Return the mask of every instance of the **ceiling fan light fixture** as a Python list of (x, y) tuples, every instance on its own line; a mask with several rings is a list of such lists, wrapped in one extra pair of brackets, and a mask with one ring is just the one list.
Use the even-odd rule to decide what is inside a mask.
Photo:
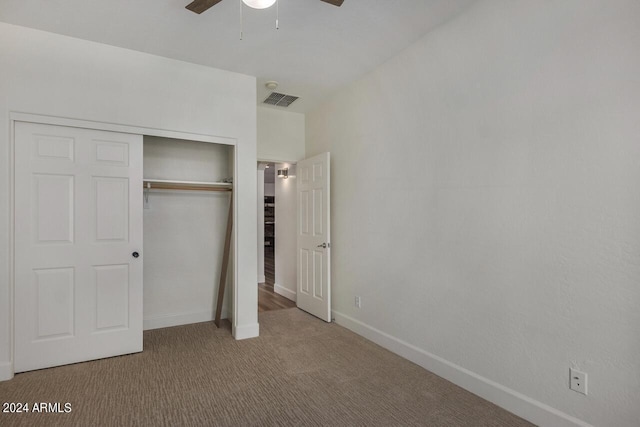
[(270, 7), (277, 1), (275, 0), (242, 0), (244, 4), (245, 4), (250, 7), (256, 9), (265, 9)]

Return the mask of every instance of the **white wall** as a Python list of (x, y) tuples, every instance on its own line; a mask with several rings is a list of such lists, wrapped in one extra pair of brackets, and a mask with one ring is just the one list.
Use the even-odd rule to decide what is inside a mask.
[[(221, 270), (230, 193), (174, 190), (150, 190), (149, 202), (144, 212), (144, 329), (151, 329), (210, 320), (214, 319)], [(234, 151), (232, 146), (154, 137), (144, 137), (144, 178), (198, 181), (220, 181), (233, 176), (233, 164), (228, 162), (229, 152)], [(230, 303), (230, 280), (229, 274), (221, 318), (228, 318)]]
[(10, 240), (12, 226), (10, 219), (10, 174), (9, 113), (13, 111), (184, 132), (233, 138), (237, 139), (237, 159), (235, 179), (236, 196), (235, 200), (237, 245), (236, 292), (233, 303), (237, 315), (234, 319), (234, 335), (239, 338), (257, 336), (256, 241), (256, 133), (255, 78), (118, 48), (0, 23), (0, 294), (0, 379), (10, 378), (12, 351), (11, 333)]
[[(541, 425), (579, 424), (572, 416), (599, 426), (640, 426), (640, 139), (640, 2), (633, 0), (598, 1), (594, 0), (537, 1), (483, 0), (348, 88), (307, 117), (307, 156), (332, 151), (333, 301), (337, 321)], [(572, 365), (589, 373), (589, 396), (570, 392), (568, 370)], [(355, 295), (362, 296), (362, 309), (353, 308)]]
[(275, 182), (275, 253), (275, 278), (274, 291), (296, 302), (296, 254), (297, 250), (296, 219), (297, 196), (296, 187), (295, 165), (288, 163), (276, 163), (275, 169), (289, 168), (290, 177), (286, 179), (276, 177)]
[(257, 129), (258, 135), (257, 152), (257, 156), (260, 160), (283, 161), (296, 161), (304, 158), (305, 152), (305, 115), (297, 113), (265, 107), (257, 107)]

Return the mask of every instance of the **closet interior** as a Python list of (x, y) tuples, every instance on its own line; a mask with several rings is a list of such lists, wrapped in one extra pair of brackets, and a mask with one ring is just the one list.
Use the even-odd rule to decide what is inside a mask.
[[(144, 136), (144, 211), (144, 330), (214, 320), (221, 286), (221, 277), (225, 276), (224, 265), (228, 266), (220, 315), (224, 319), (230, 315), (230, 299), (233, 276), (233, 263), (232, 254), (229, 247), (232, 215), (234, 147), (227, 145)], [(227, 245), (227, 260), (225, 256), (225, 241)]]

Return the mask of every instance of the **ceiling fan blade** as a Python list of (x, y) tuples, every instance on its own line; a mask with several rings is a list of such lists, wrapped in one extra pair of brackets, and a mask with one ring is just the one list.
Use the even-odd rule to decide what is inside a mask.
[(207, 10), (221, 1), (222, 0), (195, 0), (186, 6), (187, 9), (195, 13), (200, 14)]
[(325, 2), (339, 7), (340, 6), (343, 4), (344, 0), (321, 0)]

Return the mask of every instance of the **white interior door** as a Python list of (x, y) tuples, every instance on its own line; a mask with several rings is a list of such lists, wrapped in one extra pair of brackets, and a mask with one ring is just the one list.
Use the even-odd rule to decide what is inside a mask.
[(142, 136), (67, 127), (15, 122), (15, 346), (14, 369), (19, 372), (142, 351)]
[(298, 202), (297, 215), (297, 307), (327, 322), (331, 321), (330, 257), (330, 153), (325, 153), (297, 162), (297, 198)]

